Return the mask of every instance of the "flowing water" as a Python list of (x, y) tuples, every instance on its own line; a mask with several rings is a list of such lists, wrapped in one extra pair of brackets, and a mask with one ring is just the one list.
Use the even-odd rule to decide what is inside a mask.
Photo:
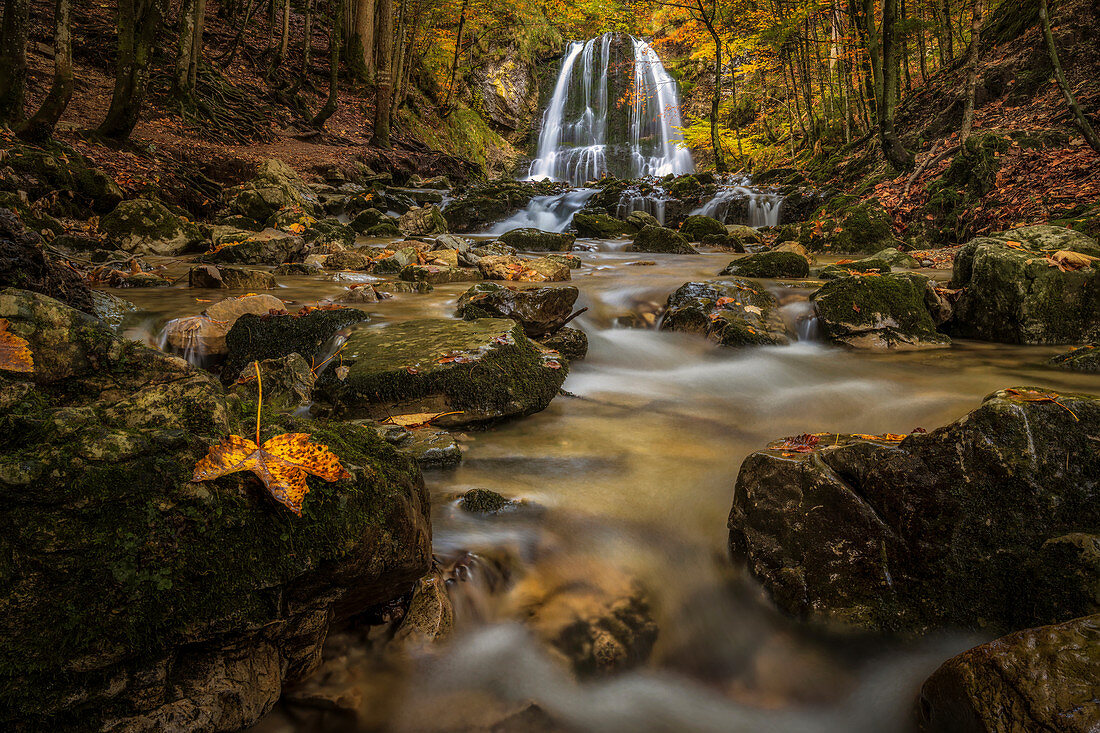
[[(773, 610), (760, 588), (726, 556), (727, 521), (738, 466), (750, 452), (779, 437), (809, 432), (900, 433), (942, 425), (968, 412), (989, 392), (1008, 385), (1037, 384), (1060, 390), (1097, 391), (1098, 377), (1049, 369), (1045, 362), (1057, 349), (958, 342), (952, 349), (894, 354), (857, 353), (814, 342), (804, 283), (768, 283), (807, 339), (786, 347), (723, 349), (695, 337), (644, 328), (617, 328), (616, 322), (650, 323), (667, 294), (686, 281), (714, 277), (732, 256), (713, 252), (695, 256), (641, 255), (619, 251), (623, 242), (582, 241), (584, 266), (572, 275), (586, 313), (574, 323), (587, 332), (592, 346), (586, 360), (573, 364), (562, 394), (542, 413), (459, 435), (466, 455), (458, 468), (425, 474), (432, 495), (435, 554), (446, 568), (462, 559), (450, 585), (456, 608), (456, 633), (395, 679), (364, 674), (358, 685), (364, 695), (381, 685), (392, 709), (381, 725), (399, 731), (462, 730), (488, 724), (531, 703), (565, 729), (591, 731), (692, 731), (871, 732), (903, 730), (920, 683), (944, 658), (982, 639), (955, 633), (908, 642), (871, 635), (830, 635), (799, 628)], [(581, 586), (618, 587), (624, 577), (638, 579), (649, 591), (659, 635), (650, 660), (631, 672), (579, 683), (550, 657), (528, 623), (524, 598), (545, 589)], [(128, 334), (153, 342), (167, 319), (198, 314), (207, 302), (233, 293), (175, 288), (124, 292), (144, 309), (128, 324)], [(364, 306), (376, 324), (413, 318), (449, 316), (466, 284), (453, 284)], [(485, 487), (543, 509), (486, 517), (458, 510), (455, 496), (473, 487)], [(299, 304), (334, 295), (360, 273), (338, 273), (335, 277), (287, 277), (275, 295)], [(259, 728), (266, 731), (314, 730), (277, 715)]]
[[(733, 183), (721, 186), (714, 196), (698, 208), (690, 212), (691, 215), (705, 215), (726, 223), (743, 223), (753, 227), (778, 227), (782, 202), (782, 196), (776, 193), (761, 191), (750, 186), (750, 182), (746, 177)], [(742, 222), (736, 212), (740, 212), (740, 202), (744, 202), (747, 213), (747, 220)]]

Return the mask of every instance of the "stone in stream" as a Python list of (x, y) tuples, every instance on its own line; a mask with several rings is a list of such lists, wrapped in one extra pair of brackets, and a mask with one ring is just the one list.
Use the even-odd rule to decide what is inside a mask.
[(700, 242), (705, 236), (714, 235), (725, 237), (729, 236), (725, 225), (716, 219), (703, 215), (694, 215), (687, 217), (680, 228), (680, 232), (689, 242)]
[(342, 330), (352, 325), (370, 319), (367, 314), (355, 308), (335, 308), (324, 307), (292, 314), (244, 315), (239, 318), (226, 336), (227, 355), (222, 379), (235, 380), (245, 366), (256, 360), (279, 358), (297, 352), (314, 366), (319, 365), (328, 355), (325, 351), (333, 337)]
[(2, 720), (8, 730), (236, 730), (254, 725), (276, 703), (284, 686), (303, 680), (318, 666), (328, 629), (359, 610), (402, 597), (429, 569), (432, 557), (429, 501), (417, 466), (366, 427), (266, 413), (263, 439), (284, 432), (306, 432), (337, 455), (352, 477), (331, 484), (311, 477), (301, 518), (275, 502), (249, 473), (234, 473), (214, 481), (191, 483), (195, 463), (228, 434), (253, 435), (254, 410), (228, 396), (213, 376), (175, 357), (118, 336), (98, 321), (45, 296), (9, 289), (0, 292), (0, 316), (31, 345), (37, 371), (28, 375), (0, 375), (7, 429), (0, 438), (0, 517), (3, 523), (4, 612), (0, 616), (0, 658), (5, 684)]
[(368, 234), (377, 227), (384, 224), (391, 224), (393, 228), (393, 235), (398, 235), (398, 221), (375, 208), (368, 208), (358, 213), (351, 221), (350, 225), (353, 230), (360, 234)]
[(231, 267), (222, 267), (211, 265), (198, 265), (190, 269), (188, 276), (189, 286), (195, 288), (215, 288), (256, 290), (273, 289), (277, 287), (276, 277), (270, 272)]
[(494, 282), (484, 282), (473, 286), (460, 297), (455, 315), (466, 320), (481, 318), (509, 318), (521, 324), (526, 335), (533, 338), (544, 336), (561, 328), (571, 314), (579, 293), (576, 287), (569, 286), (520, 289), (501, 285)]
[(961, 420), (930, 432), (874, 439), (867, 436), (802, 436), (773, 444), (749, 456), (740, 466), (729, 523), (731, 553), (746, 563), (782, 610), (810, 622), (889, 630), (922, 631), (941, 627), (1011, 629), (1061, 621), (1098, 610), (1096, 591), (1097, 563), (1083, 551), (1066, 552), (1071, 533), (1094, 533), (1100, 524), (1100, 456), (1093, 437), (1100, 431), (1100, 398), (1021, 387), (997, 391)]
[(855, 273), (865, 273), (883, 274), (890, 273), (892, 269), (890, 263), (885, 260), (872, 257), (830, 265), (821, 268), (817, 275), (818, 279), (829, 280), (847, 277)]
[(412, 207), (399, 218), (398, 225), (399, 230), (407, 236), (413, 236), (439, 234), (449, 232), (446, 220), (437, 206), (430, 204), (423, 207)]
[(264, 229), (263, 231), (253, 234), (246, 239), (235, 243), (223, 243), (221, 247), (196, 258), (196, 262), (215, 264), (279, 265), (296, 259), (303, 248), (304, 242), (300, 236), (274, 229)]
[(568, 370), (557, 352), (545, 350), (527, 338), (519, 325), (509, 319), (484, 319), (468, 322), (437, 319), (418, 320), (353, 331), (341, 353), (341, 363), (348, 371), (338, 374), (333, 369), (325, 370), (318, 384), (320, 391), (349, 416), (381, 419), (392, 415), (458, 413), (439, 417), (432, 423), (444, 427), (486, 422), (502, 418), (532, 414), (545, 408), (561, 387)]
[(725, 228), (728, 235), (737, 239), (743, 244), (761, 244), (762, 240), (759, 231), (752, 227), (745, 225), (726, 225)]
[(368, 421), (363, 421), (375, 428), (381, 437), (400, 451), (413, 458), (423, 469), (448, 468), (458, 465), (462, 460), (462, 451), (456, 439), (450, 432), (426, 426), (411, 429), (385, 423), (379, 424)]
[(1051, 358), (1050, 364), (1059, 368), (1073, 371), (1090, 372), (1100, 372), (1100, 344), (1089, 344)]
[(871, 255), (870, 259), (882, 260), (893, 267), (898, 267), (910, 269), (914, 269), (920, 267), (920, 262), (915, 258), (909, 254), (901, 251), (895, 247), (891, 247), (879, 251)]
[(937, 297), (930, 279), (918, 274), (891, 274), (878, 276), (850, 276), (830, 281), (810, 296), (822, 332), (829, 341), (855, 348), (875, 350), (904, 350), (946, 348), (951, 344), (950, 338), (938, 332), (929, 306)]
[(661, 227), (660, 221), (655, 216), (644, 211), (633, 211), (626, 217), (625, 222), (628, 226), (630, 232), (637, 232), (647, 226)]
[(487, 279), (528, 282), (567, 281), (571, 279), (571, 265), (554, 255), (531, 259), (512, 255), (498, 256), (491, 255), (479, 258), (478, 265), (479, 270)]
[(518, 228), (506, 232), (499, 237), (499, 241), (519, 251), (538, 251), (569, 252), (576, 238), (573, 234), (557, 232), (548, 232), (533, 228)]
[(474, 514), (492, 515), (507, 511), (512, 511), (521, 506), (521, 502), (508, 499), (496, 492), (488, 489), (474, 488), (464, 493), (458, 503), (459, 508), (467, 512)]
[(227, 353), (225, 337), (238, 319), (245, 314), (264, 315), (272, 311), (281, 311), (285, 307), (282, 301), (270, 295), (261, 294), (226, 299), (208, 307), (201, 316), (177, 318), (167, 323), (162, 335), (166, 344), (178, 353), (193, 354), (197, 357), (216, 357)]
[(433, 284), (442, 284), (456, 282), (469, 282), (481, 280), (483, 276), (477, 269), (426, 264), (409, 264), (401, 270), (399, 276), (401, 280), (413, 282), (425, 282)]
[(120, 202), (113, 211), (101, 218), (100, 225), (101, 229), (119, 242), (120, 248), (133, 254), (147, 255), (176, 256), (197, 250), (204, 241), (204, 236), (197, 226), (183, 217), (175, 214), (160, 202), (143, 199), (133, 199)]
[(805, 257), (798, 253), (787, 251), (769, 251), (748, 255), (731, 262), (718, 274), (742, 277), (765, 278), (805, 278), (809, 276), (809, 264)]
[(632, 227), (624, 221), (611, 216), (604, 212), (585, 210), (580, 210), (573, 215), (572, 223), (577, 232), (577, 236), (584, 238), (612, 239), (637, 229)]
[(580, 360), (585, 358), (588, 348), (588, 339), (586, 333), (579, 329), (568, 327), (562, 327), (551, 335), (538, 339), (539, 344), (559, 352), (568, 361)]
[[(1009, 232), (997, 237), (982, 237), (969, 241), (955, 255), (952, 287), (963, 288), (947, 331), (960, 337), (1020, 344), (1078, 344), (1100, 340), (1100, 261), (1094, 260), (1078, 269), (1060, 267), (1054, 258), (1056, 251), (1023, 248), (1020, 241), (1008, 238), (1014, 234)], [(1078, 249), (1090, 249), (1096, 243), (1078, 233), (1066, 235)], [(1052, 233), (1047, 241), (1055, 239)]]
[[(418, 251), (415, 247), (409, 246), (396, 247), (396, 245), (391, 249), (377, 250), (374, 255), (374, 267), (373, 272), (380, 274), (399, 274), (406, 266), (419, 264)], [(386, 251), (392, 254), (386, 255)]]
[(328, 270), (369, 270), (373, 265), (373, 261), (362, 253), (353, 251), (345, 251), (330, 254), (326, 256), (323, 267)]
[(1062, 623), (1019, 631), (966, 651), (950, 659), (938, 668), (923, 685), (918, 702), (917, 717), (922, 733), (966, 733), (1052, 731), (1071, 733), (1090, 733), (1100, 728), (1100, 702), (1096, 694), (1100, 671), (1100, 615), (1091, 615)]
[(259, 361), (260, 381), (256, 380), (256, 362), (246, 365), (239, 374), (233, 390), (249, 401), (255, 402), (259, 396), (261, 385), (264, 406), (274, 410), (291, 411), (310, 403), (316, 378), (309, 362), (299, 354), (293, 352), (287, 356)]
[(632, 243), (627, 249), (634, 252), (644, 252), (678, 254), (699, 254), (696, 250), (690, 246), (684, 236), (674, 230), (664, 227), (646, 226), (636, 234)]
[(661, 329), (702, 335), (724, 346), (765, 345), (784, 345), (790, 343), (790, 336), (774, 296), (759, 285), (746, 280), (716, 280), (686, 283), (669, 296), (665, 313), (660, 322)]
[(770, 251), (777, 252), (791, 252), (803, 257), (812, 267), (816, 262), (816, 258), (803, 246), (796, 241), (781, 241)]

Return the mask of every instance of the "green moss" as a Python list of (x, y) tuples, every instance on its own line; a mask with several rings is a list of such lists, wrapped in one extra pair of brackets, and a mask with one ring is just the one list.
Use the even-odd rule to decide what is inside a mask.
[(765, 278), (804, 278), (809, 276), (809, 264), (805, 257), (797, 253), (773, 251), (757, 253), (732, 261), (720, 274), (725, 275), (734, 275), (740, 277)]
[(810, 225), (802, 227), (798, 241), (809, 250), (848, 253), (872, 253), (896, 245), (890, 218), (876, 198), (862, 200), (857, 196), (844, 194), (833, 197), (818, 211)]

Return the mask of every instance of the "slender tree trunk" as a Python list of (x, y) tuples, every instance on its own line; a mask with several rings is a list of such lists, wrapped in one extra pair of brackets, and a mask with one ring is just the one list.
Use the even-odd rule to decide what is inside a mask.
[(924, 25), (923, 22), (923, 9), (918, 2), (918, 18), (920, 22), (917, 28), (917, 42), (920, 66), (920, 76), (922, 86), (926, 81), (928, 76), (927, 59), (927, 52)]
[(375, 72), (375, 32), (376, 0), (352, 0), (348, 8), (348, 23), (347, 27), (345, 56), (350, 70), (354, 76), (362, 81), (369, 81)]
[(954, 59), (953, 35), (951, 13), (950, 0), (943, 0), (943, 9), (942, 24), (944, 41), (945, 60), (944, 67)]
[(883, 52), (882, 74), (883, 84), (879, 110), (879, 121), (880, 133), (884, 155), (890, 164), (897, 170), (906, 170), (912, 167), (913, 163), (912, 157), (901, 143), (894, 128), (894, 115), (898, 93), (900, 66), (897, 51), (896, 24), (898, 0), (883, 0), (882, 46)]
[(179, 21), (178, 52), (175, 73), (173, 82), (175, 95), (186, 99), (193, 93), (197, 80), (197, 71), (202, 52), (202, 39), (204, 23), (206, 0), (185, 0), (179, 12)]
[(279, 41), (271, 65), (271, 70), (274, 71), (280, 67), (285, 59), (289, 44), (290, 12), (291, 14), (290, 0), (284, 0)]
[(715, 45), (714, 80), (714, 87), (711, 100), (711, 138), (715, 160), (715, 170), (720, 173), (725, 173), (728, 169), (721, 141), (719, 126), (719, 120), (721, 93), (722, 49), (721, 40), (717, 33), (712, 31), (712, 35)]
[(304, 9), (304, 28), (303, 51), (303, 59), (301, 72), (303, 79), (308, 75), (310, 68), (312, 44), (312, 10), (313, 0), (305, 0)]
[(393, 60), (391, 64), (392, 73), (391, 116), (395, 113), (401, 101), (400, 91), (405, 68), (406, 56), (408, 51), (407, 38), (408, 34), (407, 11), (407, 0), (401, 0), (398, 15), (398, 19), (393, 55)]
[(962, 124), (960, 132), (960, 143), (965, 143), (971, 133), (973, 126), (977, 80), (978, 76), (980, 35), (982, 20), (982, 13), (981, 0), (974, 0), (971, 29), (971, 37), (967, 55), (967, 78), (965, 94), (965, 104)]
[(97, 131), (106, 137), (124, 139), (130, 135), (138, 121), (146, 92), (150, 63), (157, 35), (161, 27), (168, 0), (119, 0), (118, 29), (118, 56), (116, 64), (115, 83), (110, 106), (105, 119)]
[(1100, 154), (1100, 137), (1093, 128), (1078, 103), (1065, 77), (1057, 52), (1050, 22), (1048, 5), (1047, 0), (1039, 0), (1039, 14), (1045, 40), (1057, 83), (1062, 92), (1069, 110), (1086, 141), (1096, 152)]
[(441, 114), (445, 115), (449, 114), (451, 110), (450, 105), (456, 81), (457, 71), (460, 55), (462, 38), (467, 16), (467, 12), (469, 4), (469, 0), (463, 0), (456, 32), (455, 46), (453, 55), (451, 72), (447, 90), (447, 94), (442, 105)]
[(4, 8), (2, 22), (0, 26), (0, 123), (15, 123), (23, 120), (27, 71), (26, 47), (27, 43), (29, 0), (4, 0)]
[(393, 51), (393, 7), (392, 0), (378, 0), (378, 19), (375, 38), (376, 90), (374, 125), (372, 144), (377, 147), (389, 148), (393, 90), (393, 79), (391, 63)]
[(197, 0), (192, 47), (190, 57), (190, 66), (188, 80), (189, 87), (193, 90), (197, 83), (197, 75), (199, 66), (202, 60), (203, 48), (203, 38), (205, 26), (205, 15), (207, 0)]
[(71, 99), (73, 88), (73, 79), (71, 45), (71, 12), (72, 0), (57, 0), (55, 8), (54, 75), (51, 87), (45, 99), (37, 112), (18, 129), (18, 135), (24, 139), (34, 141), (49, 138)]
[(340, 56), (340, 47), (342, 35), (342, 24), (344, 12), (343, 0), (330, 0), (331, 22), (331, 29), (329, 37), (330, 72), (328, 97), (324, 105), (315, 116), (311, 122), (314, 127), (321, 129), (337, 108), (338, 100), (338, 80)]

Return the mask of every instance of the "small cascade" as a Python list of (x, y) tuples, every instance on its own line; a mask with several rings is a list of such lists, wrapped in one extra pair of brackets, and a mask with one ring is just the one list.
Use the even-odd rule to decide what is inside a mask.
[(663, 226), (665, 222), (665, 206), (668, 199), (668, 194), (663, 188), (655, 187), (651, 191), (643, 192), (635, 188), (625, 190), (621, 195), (615, 211), (616, 218), (625, 219), (632, 212), (641, 211), (654, 216)]
[(778, 226), (783, 197), (778, 194), (751, 188), (747, 179), (743, 179), (736, 183), (724, 186), (708, 201), (690, 213), (690, 215), (705, 215), (726, 223), (743, 223), (755, 228)]
[[(545, 178), (568, 181), (576, 185), (608, 175), (624, 178), (690, 173), (694, 168), (690, 152), (682, 146), (681, 122), (675, 81), (668, 74), (656, 53), (645, 41), (616, 33), (607, 33), (597, 38), (571, 44), (562, 65), (549, 106), (544, 114), (537, 155), (530, 168), (529, 178), (536, 181)], [(632, 58), (633, 75), (612, 72), (627, 68)]]
[(581, 188), (554, 195), (533, 197), (525, 209), (505, 220), (494, 225), (487, 233), (500, 235), (513, 229), (530, 227), (550, 232), (563, 232), (571, 225), (573, 217), (598, 190), (593, 188)]
[(160, 350), (181, 356), (192, 365), (204, 368), (210, 366), (214, 356), (224, 354), (224, 339), (227, 329), (205, 316), (189, 316), (169, 320), (160, 331), (156, 344)]

